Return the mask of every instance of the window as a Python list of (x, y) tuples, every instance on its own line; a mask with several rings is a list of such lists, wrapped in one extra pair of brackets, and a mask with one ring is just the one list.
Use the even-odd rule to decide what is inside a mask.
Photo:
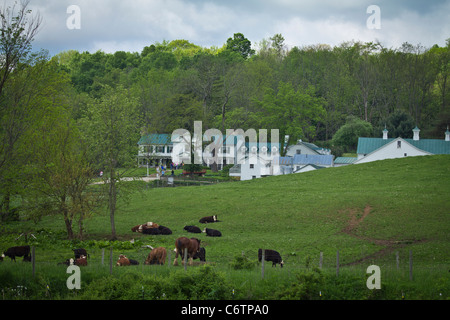
[(167, 146), (167, 153), (172, 153), (173, 149), (173, 147), (171, 146)]
[(401, 148), (401, 141), (397, 141), (397, 148)]
[(301, 150), (299, 149), (297, 149), (296, 152), (296, 154), (301, 154)]
[(250, 164), (250, 169), (254, 169), (254, 164)]

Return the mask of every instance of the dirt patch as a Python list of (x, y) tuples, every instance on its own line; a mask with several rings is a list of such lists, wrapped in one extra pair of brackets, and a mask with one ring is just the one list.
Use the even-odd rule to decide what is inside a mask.
[(406, 240), (378, 239), (357, 235), (356, 231), (364, 221), (364, 219), (371, 213), (372, 207), (367, 204), (362, 213), (357, 209), (348, 209), (350, 218), (342, 232), (348, 235), (380, 246), (386, 247), (374, 253), (352, 262), (345, 265), (354, 265), (366, 261), (366, 260), (379, 258), (387, 254), (389, 254), (395, 250), (406, 246), (415, 243), (422, 242), (425, 240)]

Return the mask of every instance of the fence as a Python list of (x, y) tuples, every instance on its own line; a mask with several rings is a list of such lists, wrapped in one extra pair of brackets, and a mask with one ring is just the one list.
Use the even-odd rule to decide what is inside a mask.
[[(367, 264), (360, 261), (357, 263), (351, 263), (341, 264), (341, 253), (338, 249), (333, 258), (329, 254), (326, 260), (321, 250), (316, 258), (308, 256), (303, 257), (282, 253), (285, 268), (292, 270), (298, 270), (313, 267), (317, 267), (320, 269), (335, 269), (336, 276), (339, 277), (340, 271), (344, 268), (355, 265), (366, 267), (372, 264), (377, 264), (376, 259), (368, 259)], [(111, 246), (110, 248), (94, 249), (90, 255), (96, 257), (93, 259), (89, 258), (90, 264), (96, 264), (104, 267), (109, 266), (109, 273), (112, 274), (118, 257), (121, 253), (115, 252)], [(381, 262), (382, 264), (391, 263), (396, 270), (405, 269), (405, 260), (408, 267), (409, 280), (413, 281), (413, 252), (409, 249), (407, 259), (401, 259), (399, 251), (395, 251), (395, 256), (393, 259)], [(231, 257), (222, 255), (217, 253), (206, 253), (206, 263), (218, 265), (230, 265), (230, 263), (236, 256)], [(129, 256), (130, 258), (137, 259), (140, 264), (144, 265), (144, 262), (151, 250), (147, 247), (143, 247), (138, 250)], [(31, 264), (32, 276), (35, 277), (37, 265), (36, 258), (36, 246), (31, 246)], [(167, 254), (165, 266), (171, 268), (175, 257), (175, 252), (171, 249), (167, 249)], [(268, 263), (265, 259), (265, 252), (263, 249), (260, 264), (261, 279), (265, 278), (265, 271)], [(256, 263), (257, 257), (256, 251), (251, 251), (246, 253), (241, 252), (241, 256), (245, 257)], [(186, 271), (189, 266), (186, 252), (182, 264)], [(46, 263), (40, 262), (39, 267), (45, 268)], [(200, 262), (196, 262), (194, 265), (203, 264)], [(403, 267), (400, 269), (401, 262)], [(268, 265), (271, 266), (270, 260)]]

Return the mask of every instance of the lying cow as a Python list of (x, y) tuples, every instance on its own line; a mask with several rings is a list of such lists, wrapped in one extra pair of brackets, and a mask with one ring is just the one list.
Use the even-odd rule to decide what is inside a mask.
[(195, 233), (201, 233), (201, 229), (195, 226), (185, 226), (184, 229), (185, 230), (188, 232)]
[(143, 234), (154, 235), (168, 235), (172, 234), (172, 232), (169, 228), (160, 225), (158, 228), (153, 228), (143, 229), (142, 232)]
[(204, 217), (199, 220), (200, 223), (210, 223), (219, 222), (219, 220), (217, 220), (217, 215), (213, 215), (215, 216), (210, 216)]
[[(280, 254), (276, 251), (275, 250), (271, 250), (265, 249), (264, 254), (264, 259), (265, 261), (269, 261), (273, 262), (272, 267), (275, 266), (276, 268), (276, 264), (279, 263), (281, 268), (282, 266), (283, 268), (284, 263), (282, 259)], [(262, 258), (262, 249), (259, 249), (258, 252), (258, 261), (261, 262)]]
[(81, 248), (77, 249), (73, 249), (75, 257), (75, 259), (78, 259), (82, 256), (89, 257), (89, 255), (85, 249), (84, 248)]
[(3, 252), (2, 257), (3, 258), (6, 256), (10, 257), (12, 262), (13, 261), (17, 261), (15, 259), (16, 255), (18, 257), (22, 257), (23, 255), (23, 261), (31, 261), (30, 250), (30, 246), (26, 245), (27, 246), (17, 246), (8, 248), (7, 251)]
[(144, 264), (149, 265), (155, 264), (164, 265), (165, 261), (166, 261), (167, 251), (164, 247), (159, 247), (151, 250), (144, 263)]
[(156, 223), (152, 222), (148, 222), (145, 224), (138, 225), (130, 229), (134, 232), (139, 232), (141, 233), (145, 230), (150, 229), (157, 228), (160, 226)]
[(74, 264), (78, 266), (87, 266), (87, 257), (83, 255), (82, 254), (79, 258), (75, 259), (76, 260), (72, 263), (70, 264)]
[(206, 228), (201, 232), (206, 233), (207, 236), (216, 237), (221, 237), (222, 235), (220, 231), (208, 228)]
[(130, 261), (126, 256), (121, 254), (120, 256), (119, 254), (119, 258), (116, 264), (116, 266), (127, 266), (131, 265)]

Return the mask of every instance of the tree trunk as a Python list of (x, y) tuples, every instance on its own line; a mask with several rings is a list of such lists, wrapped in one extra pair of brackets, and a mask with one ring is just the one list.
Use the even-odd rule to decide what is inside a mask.
[(116, 189), (115, 172), (113, 167), (110, 172), (110, 178), (109, 199), (109, 208), (110, 214), (111, 232), (111, 240), (115, 240), (117, 239), (115, 227), (115, 223), (114, 219), (116, 207), (117, 191)]

